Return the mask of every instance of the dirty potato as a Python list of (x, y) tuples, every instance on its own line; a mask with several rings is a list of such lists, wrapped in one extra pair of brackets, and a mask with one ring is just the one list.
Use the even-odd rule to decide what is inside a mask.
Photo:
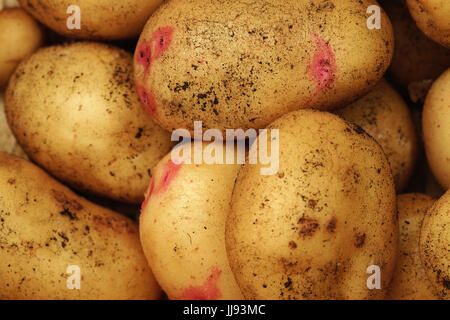
[(316, 108), (327, 110), (346, 105), (368, 92), (384, 74), (392, 59), (394, 42), (391, 24), (385, 13), (381, 10), (381, 29), (369, 29), (366, 24), (369, 17), (367, 10), (370, 5), (376, 5), (377, 1), (329, 0), (287, 0), (249, 1), (233, 0), (222, 2), (211, 0), (187, 0), (183, 1), (167, 1), (151, 16), (142, 33), (135, 52), (135, 77), (141, 99), (147, 110), (162, 127), (168, 130), (187, 128), (193, 131), (194, 121), (202, 121), (205, 128), (216, 128), (222, 130), (230, 128), (262, 128), (285, 113), (303, 108)]
[(415, 127), (410, 110), (399, 93), (383, 79), (376, 86), (370, 93), (356, 102), (335, 112), (346, 120), (354, 123), (361, 127), (374, 138), (380, 144), (388, 159), (393, 173), (397, 192), (401, 192), (407, 185), (413, 173), (418, 152), (418, 140)]
[(424, 216), (429, 208), (434, 204), (436, 200), (426, 195), (420, 194), (402, 194), (397, 197), (397, 201), (399, 218), (399, 248), (397, 260), (392, 282), (388, 292), (387, 298), (394, 300), (437, 300), (437, 291), (426, 275), (420, 259), (419, 248), (419, 242), (420, 232)]
[(421, 101), (423, 102), (432, 83), (436, 79), (450, 66), (450, 49), (444, 47), (428, 38), (417, 26), (415, 22), (411, 17), (405, 1), (394, 0), (384, 0), (379, 2), (388, 15), (392, 23), (395, 37), (395, 47), (393, 59), (388, 71), (392, 77), (395, 83), (408, 92), (413, 102)]
[(155, 124), (142, 108), (133, 82), (132, 71), (132, 58), (130, 54), (118, 48), (99, 43), (81, 42), (68, 45), (51, 46), (41, 49), (20, 65), (12, 77), (6, 93), (5, 107), (8, 121), (15, 136), (29, 157), (54, 176), (74, 188), (86, 192), (120, 201), (132, 203), (141, 203), (151, 178), (151, 169), (169, 151), (173, 144), (170, 140), (170, 134)]
[[(257, 139), (268, 139), (269, 151), (279, 148), (279, 169), (276, 175), (261, 175), (260, 169), (265, 165), (245, 165), (239, 173), (232, 197), (231, 210), (226, 222), (226, 244), (231, 267), (245, 299), (380, 299), (384, 297), (391, 279), (397, 252), (398, 228), (394, 182), (388, 162), (380, 146), (358, 126), (346, 122), (337, 116), (320, 111), (304, 110), (291, 113), (280, 118), (269, 126), (271, 133)], [(379, 286), (368, 277), (378, 268), (382, 275)], [(271, 135), (274, 129), (279, 129), (279, 139)], [(367, 282), (377, 286), (380, 290), (370, 290)]]
[(423, 222), (420, 237), (420, 257), (428, 278), (438, 290), (439, 297), (446, 300), (450, 300), (450, 257), (449, 253), (450, 243), (450, 234), (449, 230), (450, 220), (450, 191), (446, 191), (448, 192), (443, 196), (428, 210)]
[[(48, 27), (65, 36), (81, 39), (96, 40), (113, 40), (131, 38), (138, 36), (148, 18), (161, 3), (163, 0), (85, 0), (81, 1), (63, 0), (19, 0), (21, 6), (42, 23)], [(75, 23), (80, 22), (79, 28)]]
[(429, 37), (443, 46), (450, 48), (450, 2), (447, 0), (407, 0), (408, 7), (412, 16), (416, 22), (418, 27)]
[[(134, 222), (114, 212), (98, 206), (76, 195), (70, 190), (51, 178), (39, 168), (27, 161), (10, 155), (0, 153), (0, 300), (31, 299), (35, 300), (60, 299), (157, 299), (160, 295), (160, 290), (148, 265), (139, 242), (138, 227)], [(80, 290), (72, 289), (68, 283), (73, 284), (69, 278), (76, 269), (72, 267), (78, 268), (80, 280)]]

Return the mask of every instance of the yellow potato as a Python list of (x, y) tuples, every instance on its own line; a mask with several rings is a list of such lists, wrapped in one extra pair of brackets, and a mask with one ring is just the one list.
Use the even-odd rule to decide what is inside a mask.
[(423, 219), (428, 209), (434, 204), (435, 200), (428, 196), (421, 194), (403, 194), (398, 196), (397, 202), (399, 217), (399, 250), (395, 269), (392, 282), (388, 292), (387, 298), (395, 300), (437, 300), (436, 290), (433, 285), (428, 279), (423, 268), (420, 258), (419, 249), (419, 238)]
[(423, 112), (423, 136), (428, 162), (435, 177), (445, 190), (450, 189), (450, 98), (450, 69), (449, 69), (437, 79), (433, 85), (427, 96)]
[(411, 113), (408, 107), (401, 96), (383, 79), (377, 85), (370, 93), (356, 102), (335, 112), (346, 120), (354, 123), (361, 127), (374, 138), (382, 147), (389, 161), (393, 174), (397, 192), (401, 192), (407, 185), (413, 173), (418, 151), (418, 141)]
[(382, 6), (386, 11), (392, 23), (395, 36), (395, 45), (394, 56), (389, 71), (394, 81), (404, 89), (409, 90), (411, 98), (414, 102), (419, 100), (423, 101), (433, 81), (449, 67), (450, 63), (450, 50), (429, 39), (416, 25), (414, 21), (411, 17), (407, 7), (405, 1), (393, 0), (385, 0), (380, 2)]
[[(19, 0), (21, 6), (42, 23), (57, 32), (65, 36), (79, 39), (100, 40), (111, 40), (128, 38), (132, 38), (138, 36), (148, 18), (161, 3), (163, 0), (85, 0), (81, 1), (63, 0)], [(68, 26), (73, 24), (76, 12), (72, 8), (73, 5), (78, 5), (80, 16), (80, 29), (69, 29)]]
[(450, 2), (447, 0), (407, 0), (408, 7), (411, 14), (420, 29), (429, 37), (435, 41), (448, 48), (450, 48)]
[[(175, 164), (172, 160), (172, 154), (168, 154), (154, 169), (154, 178), (150, 187), (147, 199), (143, 206), (140, 221), (140, 235), (144, 250), (157, 279), (164, 291), (170, 299), (192, 300), (212, 300), (223, 299), (228, 300), (243, 299), (230, 268), (225, 247), (224, 233), (226, 216), (230, 208), (231, 195), (240, 165), (207, 164), (203, 161), (198, 164), (193, 164), (193, 157), (183, 154), (183, 158), (189, 159), (190, 163)], [(189, 150), (193, 153), (195, 147), (188, 144)], [(210, 148), (211, 144), (205, 145), (204, 149)]]
[[(269, 129), (279, 129), (279, 140), (271, 140), (269, 146), (272, 151), (275, 143), (279, 141), (279, 173), (271, 176), (260, 175), (261, 165), (244, 165), (240, 172), (233, 193), (230, 212), (226, 224), (226, 244), (231, 267), (243, 294), (246, 299), (382, 299), (386, 293), (395, 264), (398, 236), (398, 225), (396, 215), (396, 200), (394, 183), (388, 161), (380, 146), (360, 128), (331, 114), (312, 110), (302, 110), (285, 115), (270, 125)], [(382, 278), (376, 277), (377, 266)], [(380, 282), (373, 282), (375, 276)]]
[[(51, 178), (40, 169), (25, 160), (5, 154), (0, 154), (0, 300), (11, 299), (157, 299), (160, 295), (160, 290), (148, 265), (139, 242), (138, 227), (134, 222), (116, 213), (93, 204), (77, 195)], [(70, 266), (78, 266), (80, 274), (80, 290), (69, 289), (68, 282), (72, 285)]]
[(16, 8), (14, 9), (5, 9), (0, 11), (0, 42), (1, 46), (0, 53), (0, 90), (5, 87), (12, 73), (20, 62), (42, 45), (44, 36), (42, 29), (38, 23), (22, 9)]
[(438, 294), (441, 299), (450, 300), (450, 257), (449, 253), (450, 243), (450, 234), (449, 230), (450, 222), (450, 191), (446, 191), (448, 192), (443, 196), (430, 208), (425, 216), (422, 227), (420, 237), (420, 255), (422, 263), (429, 279), (439, 291)]
[(170, 134), (164, 131), (151, 120), (140, 103), (133, 83), (132, 72), (132, 58), (130, 54), (117, 48), (97, 43), (82, 42), (68, 45), (43, 48), (21, 64), (12, 77), (6, 93), (6, 101), (5, 105), (8, 121), (14, 134), (29, 157), (54, 176), (76, 189), (121, 201), (135, 203), (142, 202), (151, 177), (151, 169), (171, 148)]
[(394, 41), (391, 24), (385, 13), (381, 10), (381, 29), (369, 29), (367, 25), (370, 15), (366, 10), (372, 5), (376, 5), (377, 1), (330, 0), (325, 2), (320, 0), (287, 0), (249, 1), (233, 0), (222, 2), (211, 0), (166, 1), (150, 18), (142, 33), (135, 52), (135, 77), (142, 102), (146, 105), (149, 112), (164, 129), (171, 130), (185, 127), (193, 132), (194, 121), (202, 121), (205, 128), (216, 128), (222, 130), (230, 128), (263, 128), (280, 116), (291, 111), (309, 107), (327, 110), (346, 105), (368, 92), (384, 74), (391, 61)]

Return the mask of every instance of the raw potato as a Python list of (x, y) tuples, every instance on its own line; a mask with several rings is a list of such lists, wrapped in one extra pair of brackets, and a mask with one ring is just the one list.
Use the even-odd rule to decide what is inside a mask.
[(411, 98), (414, 102), (421, 100), (424, 101), (427, 92), (431, 86), (432, 82), (442, 74), (450, 65), (450, 50), (429, 39), (416, 25), (414, 21), (411, 17), (405, 2), (397, 0), (384, 0), (380, 2), (382, 6), (386, 11), (393, 25), (395, 37), (395, 46), (394, 55), (389, 71), (393, 78), (396, 84), (400, 85), (404, 90), (409, 90)]
[(413, 173), (418, 151), (418, 141), (412, 117), (408, 107), (401, 96), (383, 79), (377, 85), (369, 94), (356, 102), (335, 112), (346, 120), (354, 123), (361, 127), (374, 138), (382, 147), (389, 161), (393, 174), (397, 192), (401, 192), (407, 185)]
[(450, 69), (448, 69), (433, 85), (427, 97), (424, 108), (423, 115), (423, 131), (424, 141), (428, 162), (435, 177), (445, 190), (450, 189), (450, 98)]
[(145, 112), (140, 102), (133, 83), (132, 72), (132, 58), (130, 54), (117, 48), (97, 43), (80, 42), (69, 45), (43, 48), (21, 64), (12, 77), (6, 95), (6, 110), (8, 121), (13, 132), (29, 157), (54, 176), (76, 189), (116, 200), (133, 203), (142, 203), (151, 177), (151, 169), (171, 148), (170, 134), (155, 124)]
[[(160, 295), (160, 290), (148, 265), (139, 242), (138, 227), (134, 222), (114, 212), (95, 205), (78, 196), (51, 178), (40, 169), (27, 161), (7, 154), (0, 154), (0, 299), (52, 299), (157, 299)], [(80, 267), (81, 290), (68, 290), (67, 285), (69, 265)]]
[(420, 236), (420, 252), (421, 260), (427, 274), (429, 280), (438, 288), (440, 297), (446, 300), (450, 300), (450, 257), (449, 253), (450, 243), (450, 234), (449, 230), (450, 222), (450, 190), (445, 195), (439, 199), (427, 213), (424, 219)]
[[(162, 0), (85, 0), (81, 1), (63, 0), (19, 0), (20, 5), (42, 23), (57, 32), (65, 36), (79, 39), (100, 40), (113, 40), (137, 37), (142, 30), (147, 20), (157, 7), (161, 4)], [(80, 29), (69, 29), (67, 25), (68, 23), (72, 24), (75, 11), (68, 8), (76, 4), (80, 10)]]
[(17, 8), (13, 9), (5, 9), (0, 11), (0, 42), (1, 46), (0, 55), (0, 90), (4, 88), (15, 69), (20, 62), (42, 45), (44, 36), (41, 26), (29, 15), (24, 10)]
[(435, 199), (422, 194), (403, 194), (398, 196), (397, 202), (399, 217), (399, 249), (396, 266), (390, 288), (388, 291), (388, 299), (399, 300), (437, 300), (437, 292), (432, 283), (428, 279), (426, 275), (420, 259), (419, 248), (419, 238), (423, 219), (427, 211), (434, 203)]
[(2, 93), (0, 93), (0, 152), (2, 152), (19, 156), (23, 158), (28, 158), (22, 149), (18, 144), (17, 141), (11, 131), (7, 122), (6, 117), (4, 110), (4, 98)]
[(429, 37), (435, 41), (448, 48), (450, 48), (450, 2), (447, 0), (407, 0), (410, 13), (420, 29)]
[[(225, 247), (225, 240), (224, 236), (226, 216), (230, 208), (230, 202), (235, 180), (239, 170), (240, 165), (202, 164), (174, 164), (170, 153), (154, 168), (154, 176), (147, 199), (143, 206), (140, 221), (140, 233), (144, 251), (159, 283), (170, 299), (185, 300), (232, 300), (243, 299), (230, 268)], [(192, 161), (193, 157), (184, 154), (185, 158)], [(188, 150), (191, 150), (191, 145), (187, 144)], [(212, 147), (205, 144), (205, 149)], [(192, 155), (194, 149), (192, 144)]]
[[(245, 299), (382, 299), (387, 291), (395, 264), (398, 236), (398, 229), (394, 183), (387, 159), (379, 145), (360, 128), (332, 114), (304, 109), (281, 117), (268, 127), (279, 130), (279, 170), (277, 175), (265, 176), (260, 174), (261, 165), (246, 165), (241, 169), (233, 192), (231, 210), (226, 222), (226, 244), (231, 267)], [(368, 268), (375, 265), (380, 267), (381, 277), (381, 289), (369, 290), (366, 284), (373, 272), (367, 273)], [(270, 139), (270, 149), (276, 140)]]
[(291, 111), (309, 107), (329, 110), (352, 102), (369, 91), (383, 75), (391, 62), (394, 41), (391, 24), (384, 12), (381, 13), (381, 30), (367, 28), (367, 21), (370, 15), (366, 13), (369, 6), (377, 3), (371, 0), (358, 1), (348, 0), (311, 1), (303, 0), (270, 0), (266, 1), (234, 0), (219, 3), (214, 0), (196, 0), (176, 1), (172, 0), (161, 5), (148, 21), (138, 43), (135, 54), (135, 77), (141, 99), (148, 111), (162, 127), (170, 131), (180, 128), (187, 128), (193, 131), (194, 121), (202, 121), (205, 128), (216, 128), (220, 130), (231, 128), (263, 128), (280, 116)]

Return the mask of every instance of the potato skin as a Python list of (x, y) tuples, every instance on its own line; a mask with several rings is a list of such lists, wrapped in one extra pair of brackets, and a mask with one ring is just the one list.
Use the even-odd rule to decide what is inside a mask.
[(407, 185), (413, 173), (418, 153), (418, 141), (416, 132), (411, 113), (408, 107), (401, 96), (383, 78), (369, 94), (350, 105), (335, 112), (346, 120), (355, 123), (363, 129), (374, 138), (382, 147), (389, 161), (393, 174), (397, 192), (401, 192)]
[(418, 27), (429, 37), (433, 40), (450, 49), (450, 3), (446, 0), (407, 0), (407, 4), (412, 17), (416, 22)]
[(423, 122), (423, 135), (425, 148), (428, 162), (433, 173), (438, 182), (447, 190), (450, 188), (450, 133), (450, 68), (440, 76), (434, 83), (427, 96), (424, 106), (422, 124)]
[(423, 219), (428, 209), (434, 204), (436, 200), (424, 194), (402, 194), (397, 197), (397, 202), (399, 217), (399, 250), (395, 269), (392, 282), (388, 292), (387, 298), (394, 300), (437, 300), (436, 290), (433, 285), (428, 279), (426, 275), (420, 259), (419, 246), (419, 239)]
[[(71, 299), (157, 299), (160, 295), (160, 290), (150, 270), (140, 245), (137, 225), (126, 217), (88, 202), (51, 178), (39, 168), (27, 161), (7, 154), (0, 154), (0, 299)], [(79, 265), (81, 272), (81, 290), (68, 290), (66, 286), (66, 268), (71, 265)]]
[(414, 102), (419, 99), (423, 101), (430, 87), (430, 83), (439, 77), (450, 65), (450, 50), (431, 40), (418, 28), (415, 22), (411, 17), (405, 1), (393, 0), (380, 1), (380, 3), (388, 15), (393, 26), (395, 37), (395, 47), (394, 54), (391, 65), (388, 70), (395, 83), (406, 90), (410, 90)]
[(132, 58), (130, 54), (117, 48), (97, 43), (80, 42), (69, 45), (48, 47), (40, 50), (20, 65), (12, 77), (6, 93), (5, 107), (8, 121), (14, 134), (29, 157), (54, 176), (78, 190), (125, 202), (136, 203), (142, 202), (151, 177), (151, 169), (170, 149), (173, 144), (170, 140), (170, 135), (154, 123), (148, 116), (140, 103), (132, 79)]
[[(241, 169), (233, 192), (231, 209), (226, 226), (226, 244), (231, 267), (245, 299), (382, 299), (386, 293), (394, 267), (397, 249), (398, 231), (394, 183), (388, 162), (380, 146), (360, 128), (331, 114), (312, 110), (301, 110), (284, 116), (270, 125), (269, 129), (279, 129), (280, 168), (276, 176), (260, 176), (260, 165), (246, 165)], [(381, 290), (369, 290), (365, 284), (369, 276), (365, 273), (370, 265), (378, 265), (381, 269)]]
[(428, 278), (438, 290), (439, 297), (446, 300), (450, 300), (450, 257), (449, 253), (450, 243), (450, 233), (448, 228), (450, 224), (450, 191), (447, 191), (427, 212), (424, 219), (420, 236), (420, 257)]
[(32, 53), (42, 45), (44, 37), (43, 31), (40, 25), (29, 15), (22, 9), (17, 8), (5, 9), (0, 11), (0, 41), (1, 45), (0, 56), (0, 90), (5, 87), (11, 75), (21, 60), (25, 58)]
[[(158, 281), (169, 298), (175, 300), (240, 300), (242, 296), (230, 268), (225, 247), (225, 220), (230, 207), (231, 195), (240, 166), (236, 164), (232, 165), (210, 164), (192, 164), (183, 163), (176, 166), (171, 159), (170, 153), (155, 167), (152, 183), (140, 217), (140, 235), (143, 248)], [(188, 146), (193, 153), (194, 148), (193, 144)], [(203, 147), (207, 147), (206, 142)]]
[[(19, 0), (21, 6), (42, 23), (57, 32), (65, 36), (79, 39), (92, 40), (114, 40), (130, 38), (138, 36), (148, 18), (159, 5), (161, 4), (162, 0), (85, 0), (81, 1), (61, 0)], [(67, 20), (71, 14), (66, 13), (70, 5), (79, 5), (81, 12), (81, 29), (69, 30), (66, 24)]]
[(135, 76), (142, 100), (158, 123), (169, 131), (179, 128), (193, 129), (193, 122), (201, 120), (206, 128), (216, 128), (222, 130), (229, 128), (263, 128), (285, 113), (302, 108), (331, 109), (348, 104), (368, 92), (384, 74), (391, 60), (393, 52), (393, 35), (391, 25), (386, 15), (382, 12), (382, 30), (368, 30), (366, 9), (377, 1), (366, 0), (357, 2), (352, 0), (328, 1), (269, 0), (265, 2), (232, 0), (219, 4), (213, 0), (166, 1), (150, 18), (141, 35), (135, 54)]

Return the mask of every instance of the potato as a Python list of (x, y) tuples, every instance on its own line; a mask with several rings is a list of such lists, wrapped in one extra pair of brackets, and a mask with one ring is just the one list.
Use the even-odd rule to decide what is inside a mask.
[[(39, 168), (25, 160), (5, 154), (0, 155), (0, 299), (157, 299), (160, 295), (160, 290), (149, 268), (139, 242), (138, 227), (134, 222), (114, 212), (95, 205), (78, 196), (51, 178)], [(79, 290), (69, 290), (67, 282), (71, 280), (67, 270), (69, 266), (79, 266), (81, 281)]]
[(22, 149), (18, 144), (17, 141), (11, 131), (7, 122), (6, 117), (4, 110), (4, 98), (3, 93), (0, 93), (0, 152), (3, 152), (19, 156), (23, 158), (28, 158)]
[(423, 268), (420, 258), (419, 249), (419, 238), (423, 219), (428, 209), (434, 204), (435, 200), (427, 195), (419, 194), (403, 194), (398, 196), (397, 201), (399, 217), (399, 250), (395, 269), (392, 282), (387, 297), (394, 300), (437, 300), (436, 291), (433, 285), (428, 279)]
[(408, 107), (401, 96), (383, 79), (377, 85), (370, 93), (356, 102), (344, 108), (337, 111), (336, 113), (348, 121), (353, 122), (364, 129), (368, 133), (381, 145), (389, 161), (394, 177), (397, 192), (402, 191), (407, 185), (412, 175), (417, 157), (418, 151), (418, 141), (412, 117)]
[[(239, 174), (233, 193), (230, 212), (226, 222), (226, 245), (231, 268), (245, 298), (250, 299), (379, 299), (384, 297), (394, 268), (397, 249), (398, 229), (394, 183), (387, 158), (378, 144), (360, 128), (329, 113), (309, 110), (300, 110), (284, 116), (270, 125), (269, 129), (279, 129), (279, 139), (268, 142), (270, 150), (275, 142), (279, 141), (279, 173), (271, 176), (260, 175), (261, 165), (244, 165)], [(372, 286), (375, 267), (382, 273), (379, 289), (369, 290), (368, 281)]]
[(415, 102), (419, 100), (423, 101), (433, 81), (450, 66), (450, 50), (429, 39), (416, 25), (414, 21), (411, 17), (405, 2), (397, 0), (385, 0), (380, 2), (383, 7), (386, 11), (392, 23), (395, 36), (395, 46), (394, 55), (389, 71), (395, 83), (410, 92), (411, 99)]
[(142, 203), (151, 177), (151, 169), (172, 147), (169, 133), (164, 131), (151, 120), (140, 103), (132, 79), (132, 58), (130, 54), (117, 48), (97, 43), (82, 42), (69, 45), (48, 47), (40, 50), (20, 65), (11, 79), (6, 95), (6, 113), (11, 129), (29, 157), (54, 176), (76, 189), (116, 200), (133, 203)]
[[(212, 300), (223, 299), (228, 300), (243, 299), (230, 268), (225, 248), (225, 220), (230, 207), (231, 196), (237, 174), (240, 166), (202, 163), (194, 164), (192, 158), (184, 153), (183, 158), (189, 159), (191, 164), (185, 163), (177, 165), (172, 160), (172, 154), (168, 154), (155, 168), (153, 178), (147, 199), (143, 206), (140, 221), (140, 234), (144, 251), (159, 283), (170, 299), (193, 300)], [(194, 145), (188, 146), (194, 152)], [(205, 149), (212, 145), (204, 145)]]
[(433, 40), (450, 49), (450, 2), (447, 0), (407, 0), (407, 4), (412, 17), (416, 22), (418, 27), (429, 37)]
[(0, 90), (5, 87), (11, 75), (21, 60), (29, 55), (42, 45), (44, 36), (42, 29), (38, 23), (22, 9), (17, 8), (13, 9), (5, 9), (0, 11), (0, 41), (1, 45), (0, 56)]
[[(42, 23), (57, 32), (65, 36), (80, 39), (101, 40), (113, 40), (131, 38), (138, 36), (148, 18), (163, 0), (148, 0), (144, 1), (138, 0), (85, 0), (81, 1), (63, 0), (19, 0), (20, 5)], [(68, 29), (68, 23), (72, 25), (75, 11), (70, 7), (76, 4), (79, 8), (80, 18), (80, 29)]]
[(431, 169), (438, 182), (447, 190), (450, 188), (450, 133), (450, 68), (436, 80), (427, 96), (424, 107), (423, 114), (423, 137), (428, 161)]
[(142, 102), (146, 105), (149, 112), (160, 125), (169, 131), (185, 127), (193, 132), (194, 121), (202, 121), (204, 127), (223, 130), (229, 128), (262, 128), (285, 113), (302, 108), (330, 109), (348, 104), (368, 92), (384, 74), (392, 58), (394, 41), (391, 24), (385, 14), (381, 11), (381, 30), (371, 30), (366, 26), (370, 15), (365, 12), (377, 1), (366, 0), (357, 2), (352, 0), (328, 1), (269, 0), (264, 2), (232, 0), (221, 3), (211, 0), (167, 1), (151, 16), (142, 33), (135, 52), (135, 77)]
[(420, 254), (421, 260), (429, 280), (438, 288), (440, 297), (446, 300), (450, 300), (450, 257), (449, 253), (450, 243), (450, 234), (449, 230), (450, 220), (450, 191), (446, 191), (448, 192), (442, 197), (428, 210), (423, 222), (420, 237)]

